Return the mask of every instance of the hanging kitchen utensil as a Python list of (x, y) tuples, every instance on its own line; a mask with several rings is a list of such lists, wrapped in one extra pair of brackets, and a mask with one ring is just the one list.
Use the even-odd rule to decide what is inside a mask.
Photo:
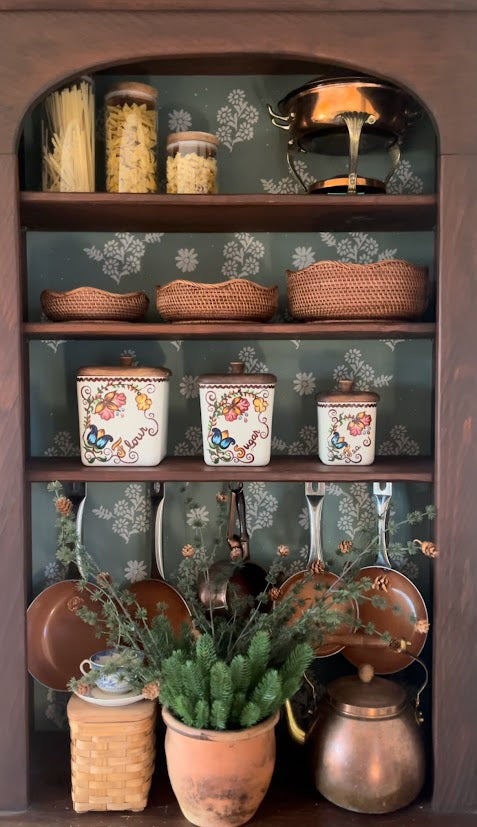
[[(340, 587), (341, 578), (337, 575), (325, 570), (325, 564), (321, 541), (321, 520), (323, 504), (325, 493), (325, 483), (317, 483), (307, 482), (305, 486), (305, 494), (308, 506), (310, 525), (310, 550), (306, 569), (294, 574), (287, 578), (280, 588), (280, 599), (293, 590), (297, 598), (304, 600), (304, 605), (297, 608), (290, 621), (291, 623), (300, 616), (314, 602), (323, 598), (327, 609), (338, 612), (344, 617), (333, 632), (337, 636), (352, 632), (355, 626), (358, 614), (356, 602), (351, 599), (335, 598), (335, 593)], [(340, 641), (333, 641), (328, 636), (315, 650), (315, 656), (320, 657), (326, 657), (337, 653), (344, 647)]]
[[(68, 567), (66, 580), (55, 583), (44, 590), (33, 600), (27, 610), (27, 660), (29, 673), (42, 684), (57, 691), (68, 691), (68, 682), (72, 677), (81, 678), (79, 664), (94, 652), (106, 648), (108, 644), (108, 636), (97, 637), (95, 628), (89, 625), (80, 618), (77, 613), (78, 608), (83, 607), (96, 612), (99, 604), (92, 600), (89, 590), (94, 592), (96, 588), (93, 584), (80, 591), (77, 586), (84, 573), (79, 556), (76, 563), (71, 563)], [(72, 501), (76, 516), (76, 526), (79, 542), (82, 538), (82, 523), (87, 491), (85, 483), (74, 483), (70, 492), (66, 485), (63, 493)]]
[[(133, 583), (128, 588), (134, 595), (137, 601), (147, 612), (147, 621), (150, 626), (153, 618), (159, 614), (166, 614), (176, 633), (180, 632), (182, 624), (191, 622), (190, 611), (185, 600), (177, 589), (165, 581), (162, 547), (162, 532), (164, 497), (164, 483), (160, 482), (151, 483), (150, 492), (151, 502), (155, 508), (154, 531), (154, 552), (152, 557), (151, 578)], [(158, 608), (158, 604), (165, 604), (166, 608)]]
[(360, 603), (359, 610), (360, 621), (363, 625), (372, 624), (380, 634), (387, 632), (394, 638), (402, 638), (409, 642), (407, 651), (411, 657), (388, 650), (376, 650), (370, 655), (368, 648), (355, 646), (343, 650), (344, 656), (357, 667), (365, 663), (372, 665), (376, 674), (391, 674), (404, 668), (412, 662), (412, 658), (419, 655), (426, 641), (428, 628), (428, 614), (423, 597), (412, 581), (400, 572), (393, 569), (387, 553), (386, 536), (387, 517), (392, 493), (392, 483), (373, 483), (373, 492), (376, 499), (378, 518), (378, 554), (375, 564), (361, 569), (358, 578), (370, 578), (373, 587), (364, 593), (368, 598), (378, 594), (385, 603), (385, 608), (374, 607), (369, 599)]
[[(327, 77), (313, 80), (288, 94), (278, 105), (278, 115), (269, 104), (268, 109), (272, 124), (289, 132), (287, 159), (290, 170), (304, 190), (313, 193), (340, 193), (357, 194), (386, 192), (386, 186), (400, 161), (400, 147), (406, 130), (419, 111), (417, 105), (407, 93), (390, 83), (369, 76)], [(295, 163), (296, 153), (308, 153), (331, 155), (348, 155), (348, 174), (321, 180), (307, 187)], [(385, 149), (389, 152), (391, 168), (384, 181), (357, 175), (358, 154)]]
[[(234, 594), (244, 598), (251, 598), (250, 602), (266, 589), (266, 573), (261, 567), (251, 561), (249, 538), (246, 521), (246, 509), (242, 482), (236, 486), (229, 484), (230, 494), (230, 499), (227, 538), (231, 551), (237, 551), (240, 555), (239, 560), (234, 562), (230, 559), (217, 561), (210, 566), (207, 577), (202, 577), (198, 585), (199, 598), (204, 606), (212, 610), (228, 612), (234, 607)], [(238, 512), (240, 531), (239, 541), (234, 533), (236, 512)]]

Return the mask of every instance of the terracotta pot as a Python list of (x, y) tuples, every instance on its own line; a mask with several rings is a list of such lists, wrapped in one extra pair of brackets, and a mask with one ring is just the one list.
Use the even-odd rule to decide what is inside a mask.
[(162, 714), (167, 727), (165, 741), (166, 758), (170, 782), (184, 816), (193, 824), (203, 827), (233, 827), (244, 824), (252, 818), (267, 792), (275, 764), (275, 727), (279, 716), (278, 712), (259, 724), (244, 730), (226, 731), (204, 730), (192, 728), (179, 721), (163, 708)]

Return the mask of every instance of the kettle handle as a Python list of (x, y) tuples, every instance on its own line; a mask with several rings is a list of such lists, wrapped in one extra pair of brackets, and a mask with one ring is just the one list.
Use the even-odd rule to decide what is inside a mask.
[(408, 652), (402, 654), (404, 654), (422, 667), (424, 671), (424, 680), (417, 692), (414, 702), (414, 716), (417, 724), (420, 725), (425, 721), (420, 707), (420, 702), (421, 696), (428, 684), (429, 679), (429, 675), (427, 666), (419, 657), (415, 656)]

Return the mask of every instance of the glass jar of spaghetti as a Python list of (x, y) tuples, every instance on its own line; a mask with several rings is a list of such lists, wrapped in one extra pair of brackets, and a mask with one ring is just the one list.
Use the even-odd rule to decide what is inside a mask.
[(214, 135), (204, 132), (191, 132), (170, 133), (167, 140), (167, 193), (198, 193), (209, 194), (217, 192), (217, 166), (216, 153), (218, 138)]
[(43, 105), (42, 124), (42, 190), (48, 192), (95, 192), (95, 137), (94, 88), (92, 78), (83, 76), (49, 94)]
[(106, 188), (107, 192), (150, 193), (157, 191), (157, 160), (156, 156), (157, 136), (157, 90), (146, 84), (135, 82), (120, 82), (111, 87), (105, 96), (106, 164)]

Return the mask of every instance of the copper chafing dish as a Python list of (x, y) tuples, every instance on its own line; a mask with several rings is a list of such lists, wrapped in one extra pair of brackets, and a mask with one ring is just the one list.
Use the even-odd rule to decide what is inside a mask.
[[(387, 183), (399, 162), (402, 139), (409, 125), (416, 117), (419, 111), (416, 103), (408, 94), (393, 84), (364, 76), (330, 77), (313, 80), (291, 92), (278, 103), (278, 114), (269, 105), (268, 110), (273, 124), (289, 132), (287, 159), (291, 171), (305, 190), (312, 192), (385, 192)], [(319, 153), (329, 155), (349, 155), (349, 175), (340, 175), (307, 187), (296, 168), (293, 158), (296, 152)], [(384, 181), (362, 177), (357, 174), (358, 152), (366, 153), (386, 149), (391, 158), (391, 170)]]

